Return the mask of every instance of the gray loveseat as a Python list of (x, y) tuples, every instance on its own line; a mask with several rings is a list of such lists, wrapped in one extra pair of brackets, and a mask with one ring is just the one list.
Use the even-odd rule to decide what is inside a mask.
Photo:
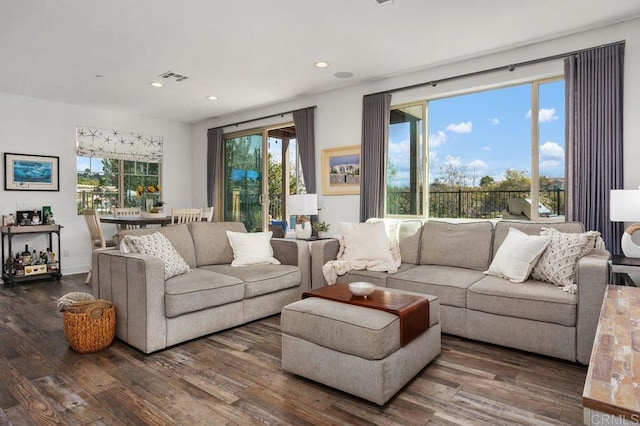
[(280, 265), (257, 265), (232, 267), (233, 253), (225, 231), (246, 232), (243, 224), (236, 222), (195, 222), (154, 229), (145, 229), (121, 231), (116, 237), (116, 241), (125, 234), (142, 235), (158, 231), (164, 235), (191, 268), (191, 272), (164, 280), (164, 262), (158, 257), (136, 253), (124, 254), (117, 249), (95, 251), (92, 258), (92, 286), (94, 296), (112, 301), (116, 309), (116, 337), (146, 353), (150, 353), (195, 338), (281, 312), (284, 306), (299, 299), (302, 292), (309, 289), (309, 251), (307, 242), (271, 239), (274, 257), (281, 261)]
[[(450, 223), (442, 221), (407, 220), (402, 222), (400, 230), (400, 247), (402, 262), (399, 272), (392, 274), (368, 271), (351, 271), (339, 277), (338, 282), (368, 281), (380, 286), (418, 292), (438, 296), (440, 303), (442, 332), (568, 360), (588, 365), (608, 275), (608, 251), (592, 252), (581, 258), (576, 269), (577, 294), (571, 294), (552, 284), (531, 279), (524, 283), (512, 283), (505, 279), (484, 274), (511, 226), (532, 236), (538, 234), (543, 226), (569, 233), (584, 232), (584, 225), (575, 222), (539, 223), (516, 221)], [(322, 273), (322, 264), (336, 258), (339, 247), (338, 240), (315, 241), (312, 247), (312, 282), (314, 288), (327, 284)]]

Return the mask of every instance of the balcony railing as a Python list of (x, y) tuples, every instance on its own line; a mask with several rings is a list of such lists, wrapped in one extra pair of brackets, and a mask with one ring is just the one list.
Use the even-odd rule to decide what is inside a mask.
[[(530, 198), (530, 191), (524, 190), (492, 191), (474, 190), (454, 190), (450, 191), (429, 191), (429, 217), (466, 218), (484, 218), (488, 219), (502, 217), (504, 211), (507, 207), (507, 200), (515, 198)], [(550, 211), (549, 215), (565, 215), (565, 191), (561, 188), (551, 190), (540, 190), (539, 195), (539, 201)], [(387, 213), (392, 214), (404, 215), (418, 213), (410, 211), (410, 198), (412, 194), (407, 191), (394, 191), (387, 192)], [(415, 194), (416, 198), (421, 200), (422, 194)]]

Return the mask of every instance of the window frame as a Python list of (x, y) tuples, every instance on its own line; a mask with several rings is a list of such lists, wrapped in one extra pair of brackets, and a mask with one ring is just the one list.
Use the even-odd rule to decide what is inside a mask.
[[(414, 215), (410, 214), (387, 214), (387, 178), (385, 166), (385, 197), (384, 216), (390, 218), (431, 218), (429, 200), (430, 188), (429, 137), (428, 131), (429, 127), (428, 119), (429, 115), (429, 102), (436, 100), (511, 87), (526, 85), (531, 85), (531, 93), (530, 148), (531, 152), (530, 177), (531, 204), (536, 207), (539, 202), (540, 181), (539, 166), (540, 161), (539, 154), (539, 125), (539, 97), (541, 85), (564, 80), (564, 72), (554, 72), (549, 76), (531, 76), (512, 81), (467, 87), (452, 91), (440, 93), (413, 101), (404, 101), (390, 106), (391, 110), (421, 105), (423, 110), (423, 151), (422, 159), (423, 175), (423, 184), (424, 190), (422, 196), (423, 213)], [(538, 209), (531, 208), (531, 221), (551, 221), (554, 219), (540, 216)], [(490, 219), (474, 218), (471, 220), (496, 220)], [(387, 144), (387, 162), (389, 161), (388, 148)], [(448, 219), (466, 220), (462, 218), (450, 218)]]
[[(78, 158), (93, 158), (101, 161), (106, 159), (113, 161), (117, 161), (118, 167), (118, 190), (117, 205), (110, 208), (124, 207), (126, 198), (125, 191), (125, 162), (129, 162), (151, 164), (158, 164), (158, 184), (164, 187), (162, 183), (163, 171), (163, 166), (162, 162), (155, 163), (135, 160), (118, 159), (105, 157), (89, 157), (81, 155), (76, 155), (76, 165)], [(80, 192), (78, 189), (78, 170), (76, 170), (76, 195)], [(158, 200), (162, 203), (163, 199), (161, 191)], [(78, 215), (82, 215), (82, 209), (78, 209)], [(127, 174), (129, 176), (135, 176), (137, 175)], [(132, 190), (136, 188), (128, 188)]]

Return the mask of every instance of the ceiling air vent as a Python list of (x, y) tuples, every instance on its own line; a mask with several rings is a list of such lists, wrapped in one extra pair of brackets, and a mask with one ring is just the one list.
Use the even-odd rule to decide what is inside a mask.
[(176, 80), (178, 82), (188, 79), (189, 77), (184, 75), (169, 71), (159, 75), (159, 77), (167, 79), (171, 78)]

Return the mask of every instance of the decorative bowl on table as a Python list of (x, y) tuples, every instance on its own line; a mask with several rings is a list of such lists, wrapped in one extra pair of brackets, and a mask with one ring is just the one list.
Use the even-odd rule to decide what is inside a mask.
[(371, 294), (375, 291), (375, 287), (372, 283), (364, 282), (353, 282), (348, 284), (349, 289), (354, 296), (363, 296), (365, 297)]

